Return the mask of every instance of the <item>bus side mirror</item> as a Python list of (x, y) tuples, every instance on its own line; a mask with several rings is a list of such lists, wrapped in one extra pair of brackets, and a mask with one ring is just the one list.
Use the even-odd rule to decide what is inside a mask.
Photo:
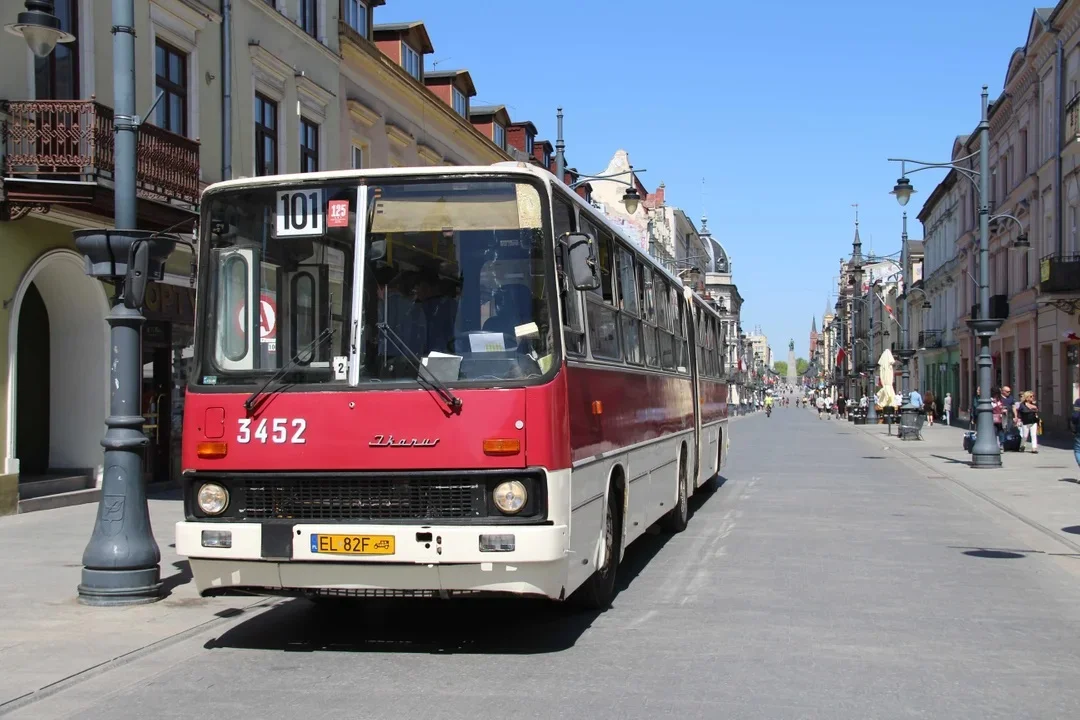
[(600, 286), (600, 279), (597, 272), (597, 264), (594, 240), (591, 235), (581, 232), (571, 232), (564, 235), (568, 252), (568, 268), (571, 281), (576, 290), (594, 290)]

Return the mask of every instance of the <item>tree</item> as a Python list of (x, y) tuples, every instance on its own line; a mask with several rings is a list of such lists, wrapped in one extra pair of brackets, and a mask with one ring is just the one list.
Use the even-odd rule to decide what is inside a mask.
[(775, 361), (773, 366), (775, 371), (781, 378), (786, 378), (788, 371), (788, 364), (784, 361)]
[(809, 366), (809, 362), (804, 358), (799, 357), (796, 361), (796, 373), (800, 376), (804, 374), (807, 370)]

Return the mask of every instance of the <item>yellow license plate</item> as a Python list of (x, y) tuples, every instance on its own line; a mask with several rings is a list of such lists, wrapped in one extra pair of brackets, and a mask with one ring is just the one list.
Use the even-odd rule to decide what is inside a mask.
[(311, 539), (311, 549), (312, 553), (329, 554), (358, 555), (393, 555), (395, 551), (395, 536), (352, 534), (354, 535), (336, 534), (312, 534)]

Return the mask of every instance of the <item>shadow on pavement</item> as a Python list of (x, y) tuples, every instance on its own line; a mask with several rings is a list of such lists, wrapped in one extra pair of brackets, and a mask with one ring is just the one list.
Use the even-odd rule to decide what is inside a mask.
[(1067, 482), (1076, 484), (1080, 484), (1080, 479), (1076, 478), (1062, 478), (1058, 480), (1060, 481), (1058, 482)]
[(962, 553), (971, 557), (991, 559), (1022, 559), (1028, 556), (1024, 554), (1005, 550), (985, 549), (969, 550)]
[[(539, 599), (501, 598), (435, 600), (404, 598), (340, 600), (319, 603), (297, 597), (240, 623), (204, 645), (206, 649), (232, 648), (300, 652), (430, 653), (443, 654), (538, 654), (570, 649), (601, 613), (579, 610), (570, 605)], [(665, 533), (647, 533), (628, 547), (618, 573), (618, 592), (624, 592), (673, 536)], [(698, 512), (714, 493), (703, 489), (690, 498), (690, 513)], [(727, 479), (720, 476), (714, 486), (720, 488)], [(617, 595), (611, 609), (618, 610), (619, 600)]]
[(162, 589), (163, 597), (168, 597), (174, 589), (190, 582), (193, 578), (188, 560), (181, 560), (173, 563), (173, 567), (178, 571), (170, 576), (162, 579)]
[(1067, 533), (1080, 535), (1080, 524), (1075, 526), (1070, 526), (1062, 528), (1061, 531)]
[(931, 457), (937, 458), (945, 461), (951, 464), (958, 464), (968, 466), (970, 467), (972, 465), (971, 461), (963, 460), (956, 459), (941, 455), (933, 454), (932, 453)]

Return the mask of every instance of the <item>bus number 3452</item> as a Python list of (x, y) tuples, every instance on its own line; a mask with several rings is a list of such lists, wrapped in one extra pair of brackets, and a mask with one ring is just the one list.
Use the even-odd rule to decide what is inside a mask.
[(305, 444), (306, 419), (297, 418), (291, 420), (284, 418), (262, 419), (253, 427), (252, 419), (242, 417), (239, 421), (239, 428), (237, 436), (237, 442), (243, 444), (251, 443), (253, 439), (258, 442), (265, 444), (269, 441), (275, 444)]

